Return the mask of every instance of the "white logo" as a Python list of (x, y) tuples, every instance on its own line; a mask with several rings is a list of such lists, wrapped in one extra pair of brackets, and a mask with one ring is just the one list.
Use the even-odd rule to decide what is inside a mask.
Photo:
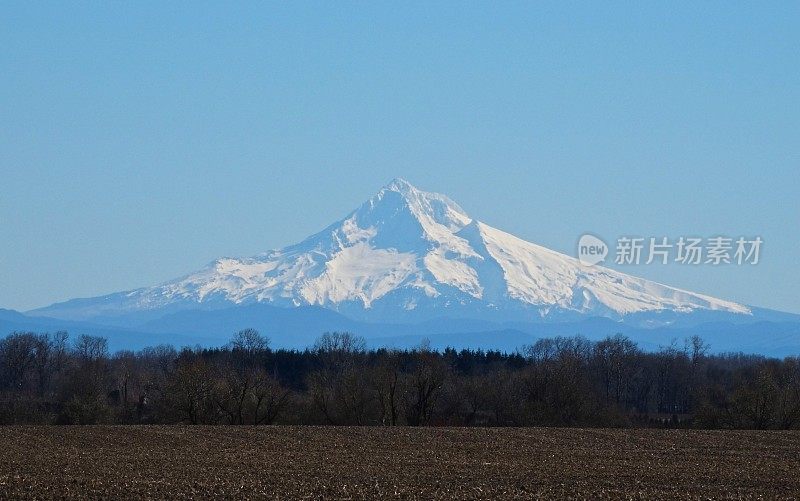
[[(725, 264), (729, 265), (758, 264), (760, 260), (760, 251), (764, 240), (759, 236), (750, 238), (717, 236), (705, 239), (697, 237), (681, 237), (674, 241), (667, 237), (646, 237), (624, 236), (617, 238), (615, 252), (612, 256), (616, 265), (633, 265), (657, 263), (665, 265), (671, 262), (694, 265), (707, 264), (718, 266)], [(583, 265), (592, 266), (604, 261), (609, 252), (609, 248), (603, 240), (591, 234), (584, 234), (578, 241), (578, 259)]]
[(590, 234), (585, 234), (580, 237), (578, 244), (578, 258), (581, 263), (588, 266), (594, 265), (603, 261), (608, 254), (608, 246), (601, 239)]

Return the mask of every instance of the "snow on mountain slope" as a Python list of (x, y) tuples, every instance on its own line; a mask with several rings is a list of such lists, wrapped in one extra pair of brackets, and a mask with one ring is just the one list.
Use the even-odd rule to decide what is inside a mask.
[(444, 315), (525, 319), (559, 318), (565, 315), (594, 315), (619, 319), (644, 312), (672, 312), (717, 311), (738, 314), (751, 314), (746, 306), (662, 285), (597, 266), (591, 268), (568, 256), (525, 241), (470, 218), (455, 202), (442, 195), (422, 191), (397, 178), (341, 221), (295, 245), (250, 258), (221, 258), (202, 270), (158, 286), (89, 299), (74, 300), (37, 310), (36, 314), (73, 319), (123, 315), (136, 312), (165, 309), (170, 310), (261, 302), (280, 306), (319, 305), (357, 317), (376, 319), (421, 319)]
[(605, 309), (622, 315), (641, 311), (668, 309), (681, 312), (687, 312), (697, 309), (722, 310), (739, 313), (750, 313), (749, 307), (674, 288), (631, 276), (602, 267), (582, 265), (578, 260), (525, 241), (514, 236), (483, 224), (476, 223), (489, 254), (503, 269), (509, 296), (525, 303), (543, 305), (551, 304), (566, 309), (573, 309), (583, 312), (595, 312), (600, 304)]

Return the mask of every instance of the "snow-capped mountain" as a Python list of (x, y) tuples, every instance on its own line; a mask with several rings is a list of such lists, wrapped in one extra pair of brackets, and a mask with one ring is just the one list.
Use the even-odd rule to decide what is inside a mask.
[(421, 191), (402, 179), (395, 179), (345, 218), (297, 244), (250, 258), (221, 258), (196, 273), (156, 286), (89, 299), (78, 299), (36, 310), (34, 314), (74, 320), (152, 313), (156, 315), (188, 309), (215, 309), (223, 306), (262, 303), (286, 307), (317, 304), (355, 318), (382, 321), (422, 320), (439, 317), (452, 317), (536, 321), (598, 315), (614, 319), (640, 318), (649, 314), (715, 312), (739, 316), (752, 315), (749, 307), (630, 276), (604, 267), (583, 265), (576, 259), (523, 240), (472, 218), (447, 196)]

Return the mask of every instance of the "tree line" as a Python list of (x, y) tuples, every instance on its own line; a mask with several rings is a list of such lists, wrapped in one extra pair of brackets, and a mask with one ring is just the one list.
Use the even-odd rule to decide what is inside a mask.
[(20, 331), (0, 340), (0, 423), (50, 424), (290, 424), (452, 426), (534, 426), (675, 427), (777, 429), (800, 429), (800, 359), (794, 356), (781, 360), (742, 354), (711, 354), (707, 345), (697, 336), (650, 353), (620, 334), (595, 342), (579, 336), (542, 339), (513, 353), (473, 350), (432, 351), (426, 343), (412, 350), (368, 350), (363, 338), (347, 333), (325, 333), (312, 348), (301, 351), (269, 348), (269, 340), (251, 328), (236, 333), (224, 348), (177, 348), (167, 345), (110, 354), (105, 338), (83, 335), (71, 340), (67, 333), (41, 334)]

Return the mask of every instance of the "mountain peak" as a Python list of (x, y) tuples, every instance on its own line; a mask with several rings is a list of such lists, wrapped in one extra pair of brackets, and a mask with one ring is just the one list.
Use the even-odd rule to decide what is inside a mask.
[(526, 241), (472, 219), (459, 205), (444, 195), (420, 190), (402, 178), (395, 178), (345, 218), (297, 244), (247, 259), (222, 259), (207, 268), (162, 285), (42, 309), (38, 313), (74, 318), (121, 315), (144, 310), (173, 311), (198, 307), (261, 302), (279, 306), (319, 305), (361, 318), (418, 320), (453, 315), (466, 318), (537, 319), (564, 319), (576, 315), (603, 316), (616, 319), (649, 315), (657, 322), (667, 313), (680, 314), (698, 311), (751, 314), (745, 306), (669, 287), (598, 266), (584, 267), (576, 259)]
[(362, 222), (368, 224), (374, 224), (376, 220), (384, 224), (392, 220), (404, 219), (403, 214), (420, 224), (426, 233), (439, 233), (434, 227), (440, 227), (448, 233), (457, 232), (471, 221), (470, 216), (455, 202), (446, 196), (438, 193), (423, 191), (402, 178), (395, 178), (355, 212), (358, 219)]
[(419, 191), (418, 189), (406, 180), (400, 177), (396, 177), (386, 185), (382, 189), (390, 191), (395, 191), (401, 193), (406, 193), (410, 191)]

